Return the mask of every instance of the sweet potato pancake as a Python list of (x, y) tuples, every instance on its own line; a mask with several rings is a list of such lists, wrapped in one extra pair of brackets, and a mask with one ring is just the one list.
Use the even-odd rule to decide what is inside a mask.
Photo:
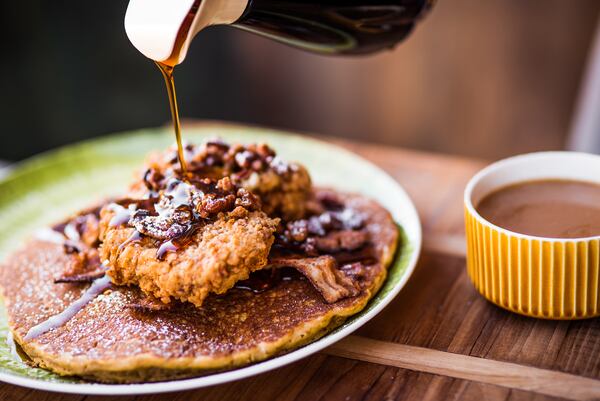
[[(397, 247), (398, 231), (389, 213), (378, 204), (359, 195), (343, 194), (327, 189), (290, 187), (280, 183), (296, 181), (268, 147), (230, 147), (219, 142), (223, 160), (239, 159), (238, 153), (248, 151), (246, 167), (231, 167), (230, 162), (209, 162), (187, 177), (181, 177), (173, 166), (144, 175), (143, 186), (136, 182), (125, 197), (85, 211), (37, 236), (0, 265), (0, 281), (13, 337), (35, 364), (63, 375), (75, 375), (102, 382), (144, 382), (193, 376), (259, 361), (314, 340), (341, 324), (347, 317), (361, 310), (382, 285)], [(280, 185), (277, 191), (250, 191), (235, 175), (247, 176), (248, 168), (261, 175), (277, 166)], [(277, 203), (286, 197), (284, 187), (302, 206)]]

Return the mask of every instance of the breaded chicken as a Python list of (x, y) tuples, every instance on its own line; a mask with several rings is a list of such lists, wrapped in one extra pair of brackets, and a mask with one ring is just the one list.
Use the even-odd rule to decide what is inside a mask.
[[(229, 145), (217, 140), (207, 142), (198, 146), (188, 144), (185, 148), (188, 173), (190, 179), (204, 178), (219, 179), (228, 176), (234, 184), (259, 196), (262, 202), (262, 210), (270, 216), (276, 216), (288, 221), (304, 218), (306, 211), (306, 204), (311, 192), (311, 179), (309, 173), (302, 165), (292, 162), (286, 162), (279, 158), (273, 150), (264, 144), (245, 145), (235, 144)], [(181, 174), (174, 147), (166, 151), (150, 155), (147, 159), (139, 179), (131, 186), (131, 192), (141, 194), (148, 190), (155, 190), (163, 186), (164, 181)]]
[(136, 232), (135, 228), (125, 225), (113, 226), (109, 224), (118, 213), (110, 208), (104, 208), (101, 213), (101, 230), (103, 242), (100, 249), (100, 257), (109, 268), (108, 273), (116, 285), (137, 285), (148, 295), (168, 304), (173, 299), (190, 302), (199, 307), (210, 293), (223, 294), (238, 281), (248, 278), (250, 272), (263, 268), (267, 263), (267, 258), (274, 239), (273, 235), (279, 220), (270, 218), (262, 211), (249, 211), (238, 205), (233, 211), (219, 214), (216, 220), (198, 226), (182, 248), (174, 252), (167, 252), (162, 259), (157, 256), (162, 241), (146, 236), (132, 237)]
[(126, 198), (104, 208), (101, 213), (101, 240), (100, 259), (109, 268), (108, 273), (117, 285), (130, 284), (137, 285), (147, 294), (167, 304), (172, 299), (190, 302), (199, 307), (209, 293), (224, 293), (238, 281), (246, 279), (251, 272), (266, 267), (269, 252), (281, 217), (285, 222), (305, 217), (307, 201), (311, 195), (311, 181), (308, 172), (301, 165), (282, 162), (267, 145), (229, 145), (219, 141), (211, 141), (199, 146), (189, 145), (185, 147), (188, 174), (184, 177), (173, 149), (152, 155), (147, 161), (143, 176), (132, 185)]
[(269, 215), (279, 216), (286, 221), (296, 220), (304, 217), (306, 210), (306, 202), (310, 194), (311, 182), (310, 176), (305, 168), (298, 164), (290, 164), (290, 169), (285, 175), (281, 175), (272, 170), (261, 172), (254, 172), (246, 179), (240, 182), (241, 186), (259, 196), (262, 201), (264, 211)]

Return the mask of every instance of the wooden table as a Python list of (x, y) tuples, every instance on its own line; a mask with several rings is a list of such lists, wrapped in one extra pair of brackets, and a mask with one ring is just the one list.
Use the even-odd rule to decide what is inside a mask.
[[(155, 401), (178, 400), (420, 400), (554, 400), (562, 399), (600, 400), (600, 319), (566, 322), (545, 321), (523, 317), (503, 310), (489, 303), (476, 292), (466, 275), (462, 203), (462, 193), (467, 180), (486, 163), (477, 161), (337, 140), (335, 142), (352, 150), (379, 165), (405, 187), (417, 205), (424, 229), (424, 250), (414, 275), (396, 299), (378, 316), (351, 336), (320, 353), (283, 368), (244, 380), (199, 390), (150, 396), (117, 397), (121, 400)], [(47, 393), (1, 384), (0, 399), (30, 401), (54, 400), (85, 401), (108, 398)]]

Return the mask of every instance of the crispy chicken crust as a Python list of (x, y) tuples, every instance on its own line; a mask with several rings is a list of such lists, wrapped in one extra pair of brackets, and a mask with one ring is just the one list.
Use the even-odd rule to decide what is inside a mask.
[(269, 252), (273, 242), (278, 220), (269, 218), (265, 213), (258, 211), (249, 212), (245, 209), (239, 207), (228, 213), (221, 213), (216, 220), (201, 226), (194, 234), (191, 242), (176, 252), (167, 253), (163, 260), (157, 259), (158, 241), (148, 237), (143, 237), (138, 241), (126, 242), (134, 232), (133, 228), (124, 226), (108, 227), (114, 212), (106, 208), (101, 211), (101, 237), (103, 241), (100, 251), (101, 258), (109, 268), (108, 273), (116, 285), (138, 285), (144, 293), (167, 304), (173, 299), (190, 302), (199, 307), (210, 293), (223, 294), (238, 281), (248, 278), (251, 272), (262, 268), (266, 265)]
[(303, 218), (306, 212), (306, 203), (311, 192), (311, 179), (306, 169), (302, 166), (298, 164), (290, 164), (290, 171), (284, 175), (279, 175), (271, 170), (259, 173), (254, 173), (247, 179), (240, 183), (242, 187), (258, 195), (262, 201), (264, 211), (269, 215), (275, 215), (280, 216), (285, 220), (294, 220)]
[[(306, 204), (309, 199), (312, 189), (311, 177), (305, 167), (298, 163), (292, 162), (285, 162), (279, 158), (271, 157), (269, 162), (262, 160), (262, 168), (254, 169), (250, 166), (236, 166), (244, 171), (236, 174), (231, 171), (231, 166), (225, 167), (219, 164), (206, 166), (207, 161), (212, 158), (220, 160), (224, 158), (239, 160), (236, 156), (244, 155), (250, 149), (256, 153), (263, 145), (232, 145), (227, 152), (222, 149), (216, 149), (217, 154), (212, 153), (215, 147), (205, 143), (205, 144), (191, 147), (193, 151), (188, 162), (189, 168), (193, 170), (195, 166), (202, 166), (193, 173), (203, 177), (218, 179), (229, 176), (235, 184), (259, 196), (262, 202), (262, 209), (267, 215), (280, 217), (284, 220), (290, 221), (303, 218), (306, 213)], [(173, 163), (175, 148), (171, 148), (165, 151), (152, 153), (146, 158), (143, 168), (137, 173), (137, 180), (130, 186), (130, 193), (133, 197), (143, 195), (147, 190), (148, 180), (172, 175), (175, 167)]]

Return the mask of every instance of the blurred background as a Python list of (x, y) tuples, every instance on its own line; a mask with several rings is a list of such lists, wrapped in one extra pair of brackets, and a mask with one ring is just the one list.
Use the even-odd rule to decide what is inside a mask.
[[(595, 98), (600, 87), (591, 87), (590, 68), (600, 12), (599, 0), (439, 0), (428, 17), (419, 24), (411, 36), (394, 50), (369, 57), (334, 57), (309, 54), (230, 27), (213, 27), (197, 35), (185, 62), (177, 70), (176, 79), (182, 117), (236, 121), (438, 152), (492, 159), (535, 150), (559, 149), (574, 143), (570, 131), (592, 123), (580, 122), (582, 98)], [(170, 118), (163, 80), (155, 65), (136, 51), (125, 36), (123, 22), (127, 1), (72, 2), (31, 0), (27, 2), (2, 2), (0, 15), (2, 48), (0, 109), (3, 129), (0, 159), (17, 160), (60, 145), (113, 132), (162, 125)], [(594, 117), (597, 113), (593, 110), (583, 114)]]

